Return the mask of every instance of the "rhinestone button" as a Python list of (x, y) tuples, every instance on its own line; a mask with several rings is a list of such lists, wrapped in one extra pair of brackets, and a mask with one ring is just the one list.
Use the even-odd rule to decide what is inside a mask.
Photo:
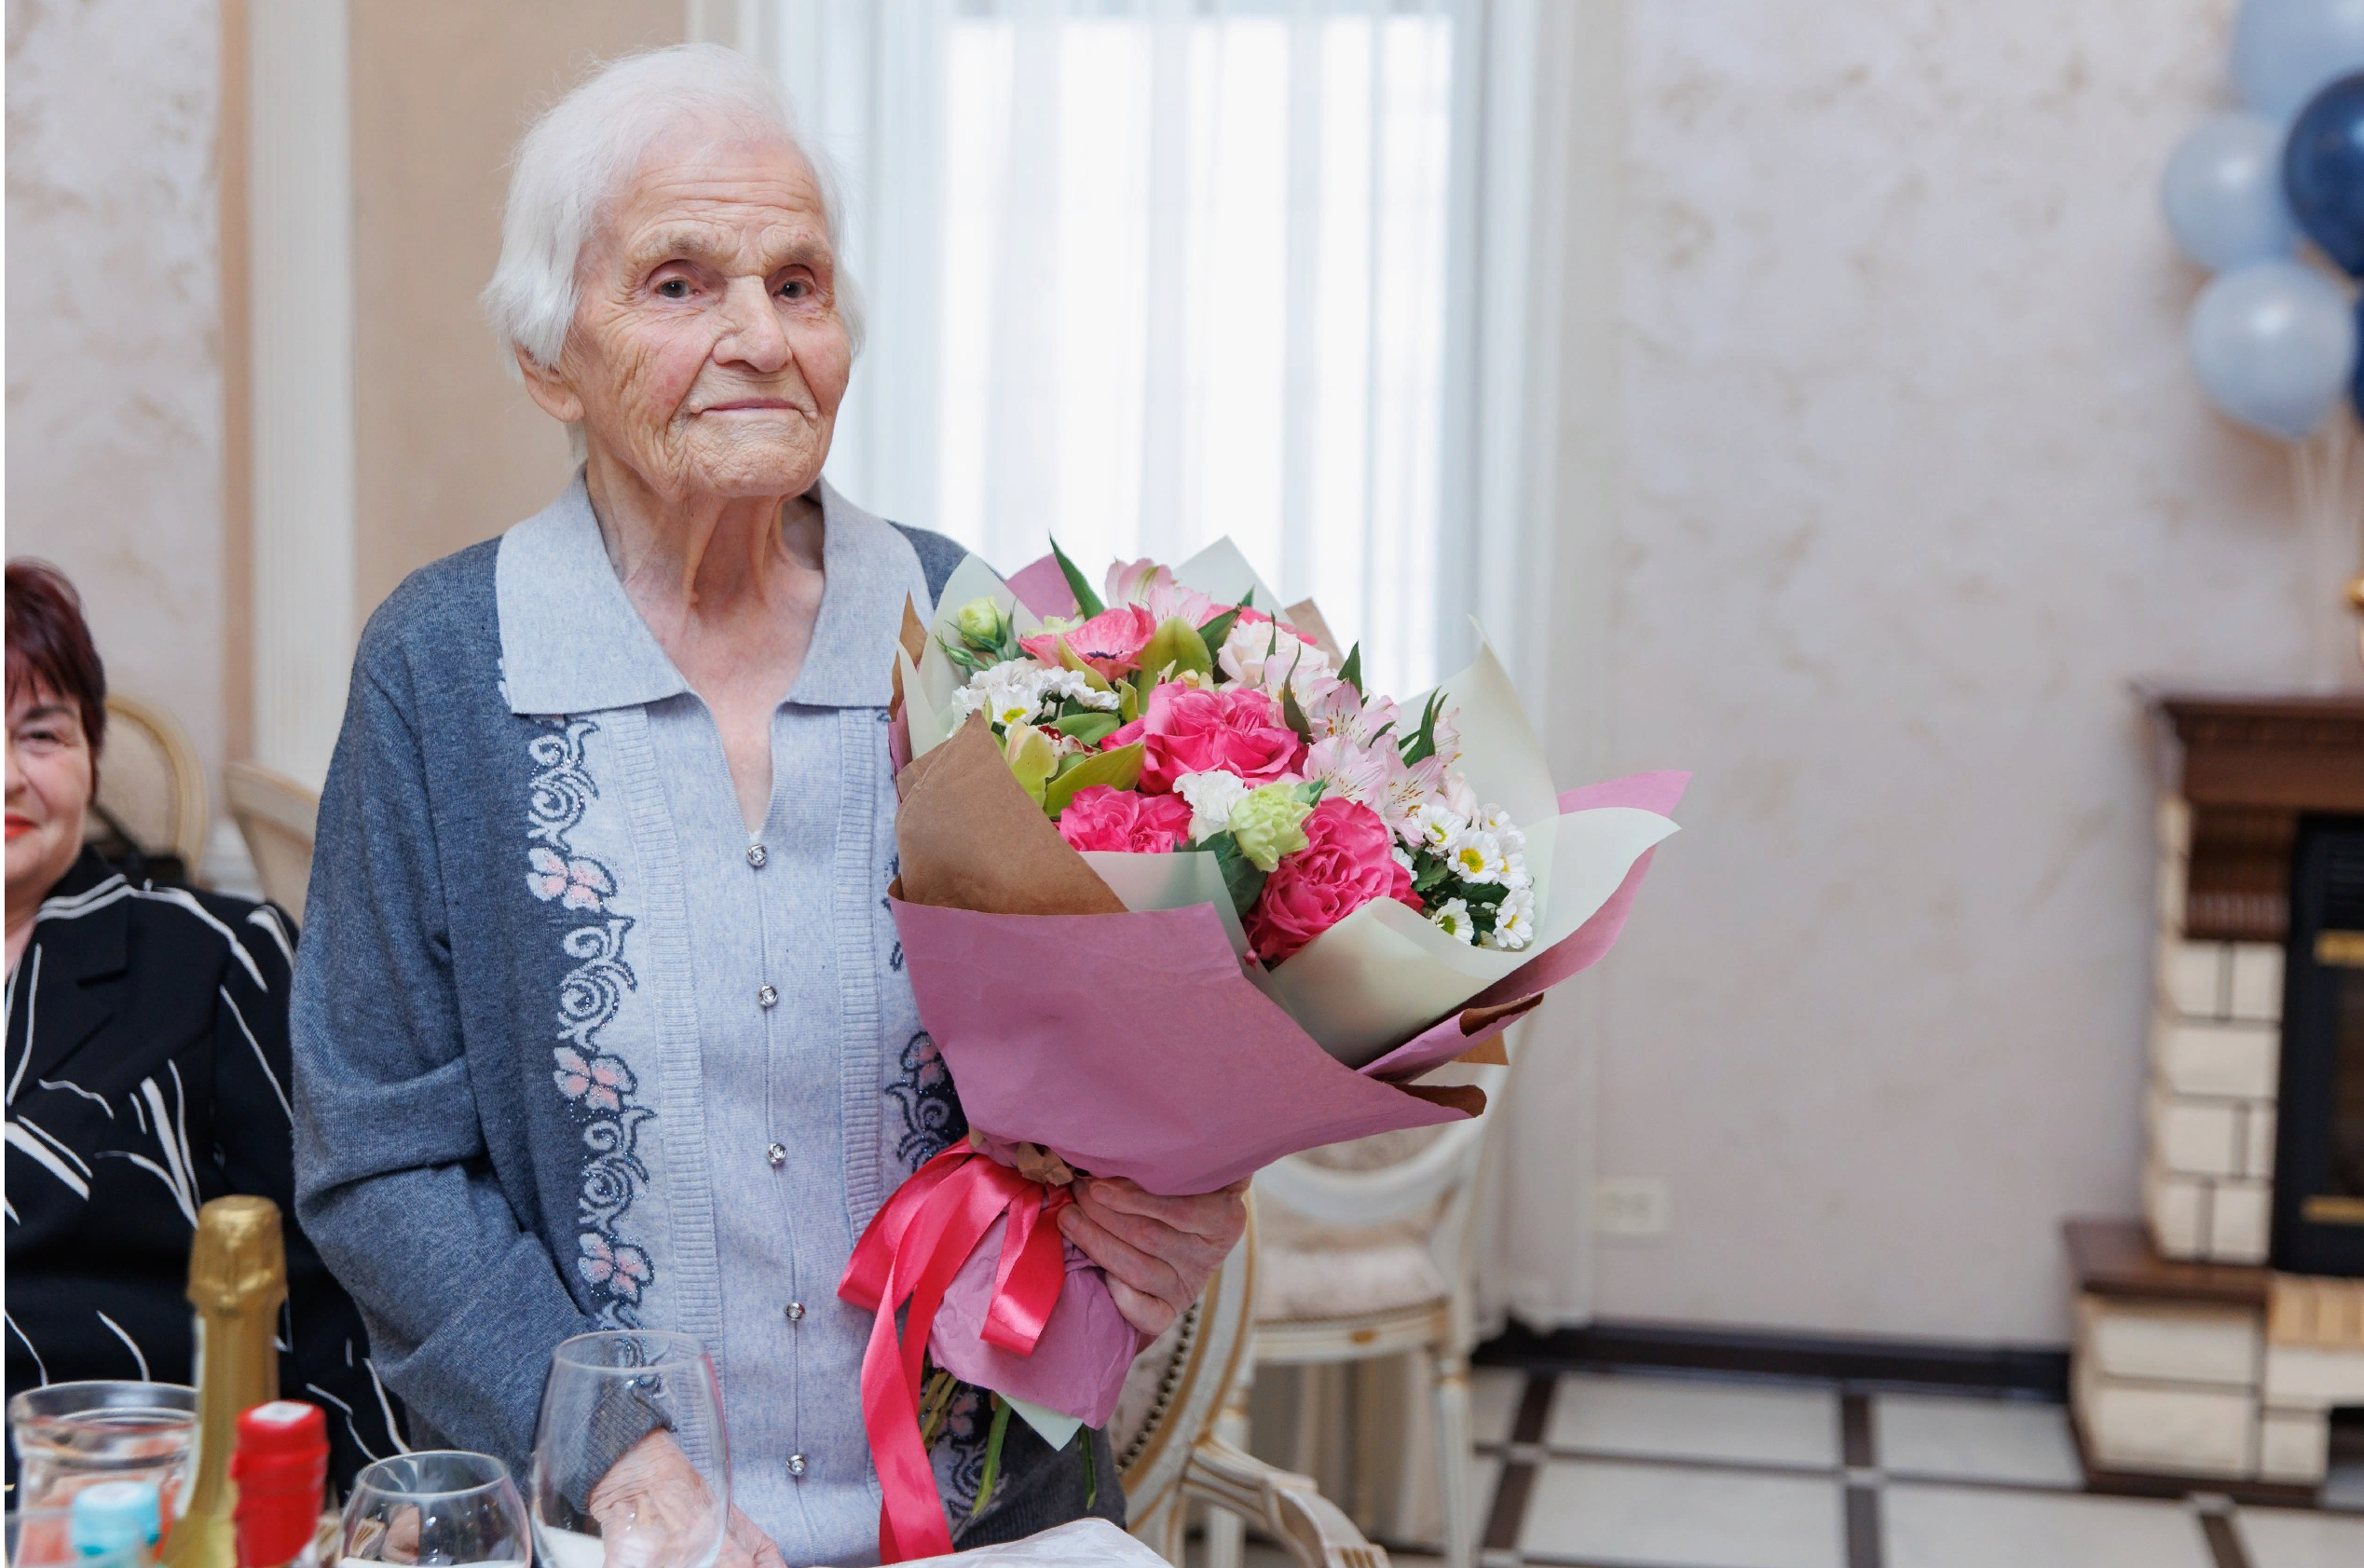
[(747, 864), (753, 868), (760, 868), (767, 863), (767, 849), (762, 843), (753, 843), (745, 850), (745, 857)]
[(770, 1166), (776, 1168), (784, 1165), (788, 1152), (783, 1144), (775, 1141), (767, 1146), (766, 1158)]
[(768, 1009), (775, 1005), (778, 999), (778, 994), (774, 987), (767, 984), (760, 987), (757, 994), (757, 1000), (760, 1007)]
[(806, 1311), (804, 1304), (799, 1302), (790, 1302), (785, 1309), (786, 1318), (792, 1322), (799, 1322), (805, 1316)]
[(786, 1468), (791, 1477), (800, 1477), (804, 1475), (808, 1466), (807, 1457), (801, 1452), (788, 1455), (786, 1462)]

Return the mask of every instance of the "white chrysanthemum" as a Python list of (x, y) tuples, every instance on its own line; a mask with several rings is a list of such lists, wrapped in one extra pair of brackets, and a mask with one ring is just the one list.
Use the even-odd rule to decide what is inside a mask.
[(1477, 814), (1471, 825), (1495, 835), (1502, 845), (1506, 853), (1514, 855), (1524, 847), (1524, 835), (1507, 811), (1498, 806), (1489, 805)]
[(1503, 950), (1521, 950), (1535, 939), (1533, 893), (1525, 889), (1518, 889), (1508, 893), (1497, 907), (1495, 927), (1487, 941), (1488, 946)]
[(1499, 879), (1505, 887), (1514, 891), (1530, 890), (1532, 886), (1532, 878), (1525, 866), (1523, 855), (1515, 852), (1506, 854), (1507, 867)]
[(1029, 723), (1040, 713), (1041, 703), (1033, 693), (1022, 687), (994, 689), (987, 692), (985, 705), (991, 722), (1005, 729), (1014, 725)]
[(1250, 792), (1247, 784), (1238, 775), (1218, 770), (1179, 775), (1174, 782), (1174, 792), (1183, 798), (1194, 811), (1190, 832), (1194, 841), (1204, 841), (1228, 827), (1232, 810)]
[(1040, 696), (1046, 700), (1055, 698), (1100, 711), (1115, 711), (1119, 705), (1119, 698), (1114, 690), (1093, 687), (1085, 674), (1075, 670), (1060, 668), (1041, 670), (1037, 683)]
[(1449, 900), (1430, 915), (1430, 922), (1451, 936), (1464, 943), (1474, 944), (1477, 938), (1477, 931), (1466, 902), (1458, 897)]
[(1510, 866), (1498, 838), (1482, 829), (1466, 828), (1448, 839), (1442, 852), (1456, 877), (1464, 881), (1483, 883), (1499, 882)]
[(1414, 812), (1410, 824), (1419, 842), (1441, 854), (1449, 841), (1470, 825), (1441, 800), (1432, 800)]

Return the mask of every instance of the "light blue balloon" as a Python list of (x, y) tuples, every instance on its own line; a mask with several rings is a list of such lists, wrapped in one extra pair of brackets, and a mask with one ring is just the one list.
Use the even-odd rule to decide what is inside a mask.
[(2314, 429), (2344, 395), (2357, 355), (2357, 327), (2343, 290), (2322, 274), (2293, 261), (2265, 260), (2221, 274), (2203, 290), (2193, 311), (2188, 333), (2191, 355), (2203, 388), (2218, 408), (2235, 421), (2282, 439), (2297, 442)]
[(2264, 116), (2287, 123), (2325, 84), (2364, 67), (2364, 0), (2243, 0), (2234, 26), (2233, 74), (2248, 103)]
[(2170, 157), (2162, 182), (2162, 198), (2167, 223), (2181, 249), (2192, 260), (2214, 271), (2270, 257), (2290, 255), (2299, 232), (2285, 194), (2282, 169), (2284, 131), (2278, 125), (2252, 113), (2227, 112), (2210, 116), (2188, 135)]

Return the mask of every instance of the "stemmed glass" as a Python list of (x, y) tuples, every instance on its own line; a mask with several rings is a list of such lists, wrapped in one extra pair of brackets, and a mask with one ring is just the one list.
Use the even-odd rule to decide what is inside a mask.
[(570, 1337), (554, 1351), (538, 1422), (528, 1499), (541, 1561), (552, 1568), (713, 1568), (729, 1523), (728, 1450), (716, 1374), (704, 1346), (693, 1335), (649, 1330), (614, 1330)]
[(406, 1453), (375, 1463), (360, 1471), (344, 1512), (341, 1554), (344, 1561), (426, 1565), (525, 1563), (530, 1561), (530, 1537), (524, 1506), (506, 1466), (497, 1458), (467, 1452), (439, 1451)]

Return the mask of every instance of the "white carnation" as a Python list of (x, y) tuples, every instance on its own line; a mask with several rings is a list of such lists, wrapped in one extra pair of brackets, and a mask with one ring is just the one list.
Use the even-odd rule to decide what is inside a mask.
[(1194, 841), (1204, 841), (1228, 827), (1232, 811), (1250, 791), (1240, 776), (1221, 770), (1182, 774), (1176, 778), (1173, 792), (1182, 797), (1194, 811), (1190, 832)]

